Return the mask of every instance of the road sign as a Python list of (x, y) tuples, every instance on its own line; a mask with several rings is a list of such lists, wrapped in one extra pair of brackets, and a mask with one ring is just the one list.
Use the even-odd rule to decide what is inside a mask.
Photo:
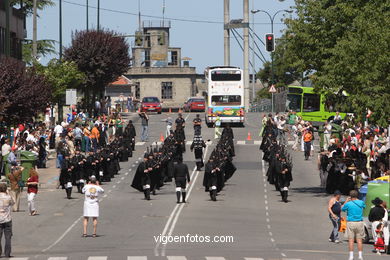
[(271, 85), (271, 87), (269, 89), (269, 93), (276, 93), (277, 92), (275, 86), (276, 85)]
[(77, 103), (77, 90), (75, 89), (67, 89), (66, 92), (66, 105), (76, 105)]

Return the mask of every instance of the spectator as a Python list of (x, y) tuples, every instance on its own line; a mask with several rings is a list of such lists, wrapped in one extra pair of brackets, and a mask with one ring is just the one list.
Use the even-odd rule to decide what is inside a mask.
[(9, 179), (10, 183), (10, 194), (14, 202), (13, 209), (14, 213), (19, 211), (20, 201), (21, 192), (23, 187), (22, 178), (22, 172), (24, 168), (17, 165), (16, 161), (11, 163), (11, 168), (10, 173), (7, 174), (7, 178)]
[(98, 129), (98, 124), (95, 124), (95, 125), (92, 130), (91, 132), (90, 139), (91, 137), (93, 151), (96, 152), (98, 148), (98, 141), (100, 137), (100, 133)]
[(98, 220), (99, 214), (99, 196), (104, 192), (103, 188), (100, 187), (98, 182), (95, 176), (91, 176), (90, 181), (86, 186), (84, 186), (82, 191), (85, 195), (83, 215), (84, 216), (83, 225), (83, 237), (87, 237), (87, 229), (89, 218), (93, 218), (93, 237), (96, 237)]
[(29, 177), (26, 184), (27, 184), (27, 195), (29, 215), (31, 216), (35, 216), (37, 214), (35, 204), (35, 197), (38, 191), (38, 188), (39, 180), (37, 171), (33, 168), (31, 168), (29, 172)]
[(362, 241), (365, 236), (365, 233), (363, 219), (363, 211), (366, 206), (364, 202), (358, 199), (358, 193), (356, 190), (352, 190), (341, 211), (347, 212), (347, 231), (349, 243), (349, 260), (354, 260), (354, 242), (356, 238), (358, 246), (358, 259), (363, 260), (363, 246)]
[(312, 142), (313, 136), (311, 131), (310, 130), (306, 130), (303, 136), (304, 146), (304, 152), (305, 160), (309, 160), (310, 155), (311, 151)]
[(83, 129), (84, 139), (84, 149), (83, 151), (87, 153), (89, 153), (91, 146), (91, 142), (90, 138), (91, 132), (88, 127), (87, 124), (85, 124)]
[(0, 256), (2, 255), (2, 251), (3, 249), (1, 244), (1, 240), (3, 233), (5, 238), (5, 242), (4, 253), (5, 257), (11, 257), (11, 247), (12, 229), (11, 208), (14, 204), (14, 201), (7, 191), (7, 187), (5, 183), (0, 183)]
[(75, 126), (75, 129), (73, 131), (73, 136), (75, 141), (74, 146), (77, 148), (81, 148), (82, 138), (83, 132), (79, 126), (78, 122)]
[(140, 116), (142, 121), (141, 122), (142, 129), (141, 136), (141, 141), (144, 142), (148, 141), (148, 123), (149, 119), (148, 115), (144, 112), (142, 112), (138, 114)]
[(342, 207), (340, 200), (341, 196), (341, 192), (337, 190), (336, 192), (335, 190), (334, 196), (329, 200), (328, 207), (329, 217), (333, 225), (333, 229), (330, 235), (329, 240), (330, 242), (339, 243), (340, 243), (339, 236), (339, 230), (341, 222), (341, 205)]

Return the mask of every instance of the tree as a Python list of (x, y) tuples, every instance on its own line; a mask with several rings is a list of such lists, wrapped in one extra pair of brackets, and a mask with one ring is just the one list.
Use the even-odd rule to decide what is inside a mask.
[[(56, 54), (55, 47), (54, 48), (55, 41), (53, 40), (38, 40), (37, 43), (37, 53), (39, 57), (45, 57), (48, 55), (52, 54)], [(26, 39), (23, 42), (22, 50), (23, 56), (23, 61), (25, 61), (28, 65), (32, 65), (35, 60), (35, 59), (32, 54), (32, 40)]]
[(52, 91), (52, 99), (53, 103), (60, 103), (62, 99), (64, 99), (66, 89), (71, 89), (69, 88), (77, 89), (81, 89), (85, 79), (85, 75), (78, 70), (77, 66), (74, 62), (70, 61), (65, 61), (61, 62), (57, 59), (52, 59), (46, 66), (36, 63), (34, 66), (35, 70), (40, 74), (44, 76), (49, 83), (51, 87)]
[(92, 92), (92, 101), (94, 101), (96, 96), (101, 96), (104, 92), (105, 86), (117, 79), (117, 78), (128, 70), (130, 62), (129, 51), (129, 46), (123, 37), (117, 37), (115, 32), (107, 30), (99, 30), (101, 31), (92, 30), (87, 31), (76, 31), (72, 36), (72, 42), (70, 47), (65, 49), (64, 54), (64, 59), (67, 61), (72, 61), (76, 63), (78, 67), (78, 69), (86, 75), (86, 83), (83, 89), (87, 101), (90, 105), (92, 103), (87, 100)]
[(354, 112), (361, 121), (365, 115), (367, 109), (374, 110), (373, 121), (386, 126), (390, 108), (388, 101), (390, 96), (389, 75), (390, 46), (388, 40), (390, 36), (389, 31), (389, 13), (390, 1), (362, 0), (351, 1), (347, 0), (296, 0), (296, 17), (284, 20), (288, 26), (283, 36), (288, 40), (285, 45), (289, 52), (294, 54), (296, 58), (290, 61), (290, 66), (303, 73), (311, 79), (317, 92), (328, 94), (347, 92), (352, 105), (347, 112)]
[[(16, 6), (20, 8), (22, 12), (23, 12), (27, 15), (31, 15), (33, 12), (33, 0), (11, 0), (10, 2), (11, 6)], [(37, 0), (37, 8), (38, 10), (42, 10), (47, 7), (53, 6), (56, 4), (51, 0)]]
[(3, 120), (9, 125), (23, 121), (28, 121), (41, 112), (43, 112), (50, 102), (51, 96), (51, 88), (45, 77), (35, 72), (33, 68), (27, 70), (22, 62), (9, 58), (5, 58), (0, 64), (0, 91), (0, 107)]

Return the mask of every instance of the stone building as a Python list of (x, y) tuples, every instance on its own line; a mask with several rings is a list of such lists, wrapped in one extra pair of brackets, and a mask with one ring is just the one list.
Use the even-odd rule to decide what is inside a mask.
[[(26, 37), (26, 33), (24, 19), (24, 14), (18, 9), (10, 8), (10, 51), (11, 57), (22, 60), (22, 40)], [(0, 0), (0, 58), (4, 56), (6, 51), (6, 19), (5, 2)]]
[(170, 46), (170, 31), (171, 25), (170, 21), (144, 21), (141, 27), (141, 30), (136, 32), (135, 36), (135, 40), (132, 47), (132, 66), (124, 76), (130, 80), (133, 90), (131, 94), (141, 101), (143, 97), (150, 96), (155, 96), (159, 98), (162, 103), (163, 108), (176, 108), (181, 107), (186, 100), (192, 96), (202, 95), (197, 86), (197, 76), (195, 67), (190, 67), (189, 62), (189, 58), (182, 58), (181, 48), (173, 47)]

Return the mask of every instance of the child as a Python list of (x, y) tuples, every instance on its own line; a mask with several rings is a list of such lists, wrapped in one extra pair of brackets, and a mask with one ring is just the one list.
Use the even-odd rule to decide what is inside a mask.
[(375, 242), (374, 247), (378, 255), (379, 253), (379, 255), (383, 252), (385, 252), (384, 238), (383, 229), (383, 224), (381, 223), (379, 223), (375, 231), (377, 235), (376, 241)]

